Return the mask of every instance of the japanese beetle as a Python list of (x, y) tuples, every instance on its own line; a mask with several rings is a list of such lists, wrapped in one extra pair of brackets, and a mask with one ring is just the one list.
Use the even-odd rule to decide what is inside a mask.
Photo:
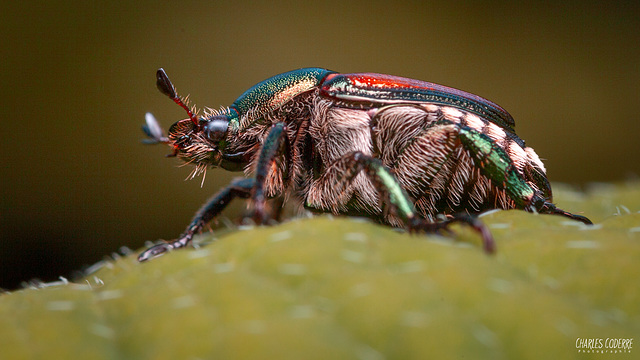
[[(153, 246), (141, 253), (138, 260), (145, 261), (171, 250), (188, 246), (195, 235), (236, 197), (248, 198), (251, 217), (259, 224), (264, 224), (278, 213), (285, 199), (296, 201), (311, 210), (336, 214), (366, 216), (384, 224), (427, 233), (445, 231), (452, 222), (465, 222), (481, 234), (485, 252), (495, 252), (495, 244), (490, 232), (475, 215), (488, 209), (520, 209), (531, 212), (561, 215), (591, 225), (590, 219), (558, 209), (552, 202), (552, 192), (544, 166), (535, 152), (514, 132), (515, 120), (500, 106), (479, 96), (442, 85), (394, 76), (370, 73), (342, 74), (319, 68), (305, 68), (284, 73), (262, 81), (245, 92), (230, 106), (221, 110), (207, 109), (201, 117), (180, 97), (163, 69), (157, 70), (157, 85), (160, 91), (186, 110), (189, 118), (173, 123), (166, 137), (152, 114), (147, 114), (147, 124), (142, 128), (148, 136), (147, 143), (165, 143), (173, 149), (171, 155), (195, 166), (192, 176), (205, 172), (208, 167), (219, 167), (233, 171), (243, 170), (246, 177), (238, 179), (212, 197), (197, 213), (185, 231), (178, 239)], [(274, 199), (272, 210), (266, 207)]]

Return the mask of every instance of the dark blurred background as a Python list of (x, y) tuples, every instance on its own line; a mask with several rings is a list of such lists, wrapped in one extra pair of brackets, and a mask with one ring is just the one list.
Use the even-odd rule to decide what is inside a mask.
[(483, 2), (370, 1), (340, 1), (240, 2), (109, 2), (77, 1), (17, 2), (4, 6), (0, 18), (0, 97), (2, 173), (0, 212), (0, 288), (11, 289), (34, 276), (48, 282), (99, 260), (123, 246), (140, 248), (146, 240), (175, 237), (182, 231), (198, 207), (234, 174), (209, 170), (205, 186), (200, 188), (200, 179), (184, 182), (191, 168), (178, 168), (177, 160), (163, 158), (168, 148), (142, 146), (140, 126), (147, 111), (153, 112), (165, 128), (186, 114), (156, 89), (154, 73), (163, 66), (180, 92), (201, 107), (227, 105), (250, 86), (273, 75), (300, 67), (319, 66), (342, 72), (380, 72), (431, 81), (463, 89), (491, 99), (506, 108), (516, 118), (518, 134), (544, 158), (550, 180), (575, 184), (621, 180), (640, 175), (639, 155), (640, 14), (637, 2), (551, 2), (531, 4)]

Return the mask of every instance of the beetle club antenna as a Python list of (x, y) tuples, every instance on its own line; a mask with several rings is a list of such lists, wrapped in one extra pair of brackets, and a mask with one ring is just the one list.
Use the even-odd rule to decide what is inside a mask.
[(156, 74), (157, 80), (156, 84), (158, 89), (186, 111), (189, 117), (197, 127), (199, 123), (195, 115), (192, 110), (188, 107), (180, 96), (178, 96), (177, 92), (173, 84), (172, 84), (163, 68), (158, 69)]

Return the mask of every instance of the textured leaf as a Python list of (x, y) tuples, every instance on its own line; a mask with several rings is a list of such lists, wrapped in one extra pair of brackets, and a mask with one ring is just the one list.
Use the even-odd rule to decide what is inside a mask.
[[(410, 235), (357, 219), (324, 217), (294, 220), (277, 226), (234, 231), (201, 248), (177, 251), (144, 264), (137, 264), (135, 254), (110, 261), (83, 281), (12, 292), (0, 296), (0, 345), (3, 359), (411, 359), (440, 358), (585, 358), (576, 348), (576, 338), (640, 338), (640, 261), (640, 184), (598, 186), (586, 195), (561, 186), (555, 187), (558, 206), (589, 216), (597, 225), (590, 227), (559, 217), (504, 210), (482, 216), (496, 237), (498, 254), (490, 257), (481, 252), (478, 236), (466, 227), (455, 226), (456, 237)], [(199, 239), (206, 242), (210, 234)]]

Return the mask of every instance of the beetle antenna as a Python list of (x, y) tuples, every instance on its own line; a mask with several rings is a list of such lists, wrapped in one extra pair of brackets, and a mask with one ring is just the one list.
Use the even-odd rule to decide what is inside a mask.
[(146, 124), (142, 128), (148, 138), (141, 141), (146, 144), (154, 144), (163, 143), (168, 144), (170, 141), (165, 135), (160, 125), (156, 119), (151, 113), (147, 112), (145, 115)]
[(157, 79), (156, 84), (158, 89), (186, 111), (189, 117), (197, 127), (199, 123), (194, 113), (194, 109), (190, 109), (187, 105), (185, 101), (178, 95), (176, 90), (163, 68), (157, 69), (156, 77)]

